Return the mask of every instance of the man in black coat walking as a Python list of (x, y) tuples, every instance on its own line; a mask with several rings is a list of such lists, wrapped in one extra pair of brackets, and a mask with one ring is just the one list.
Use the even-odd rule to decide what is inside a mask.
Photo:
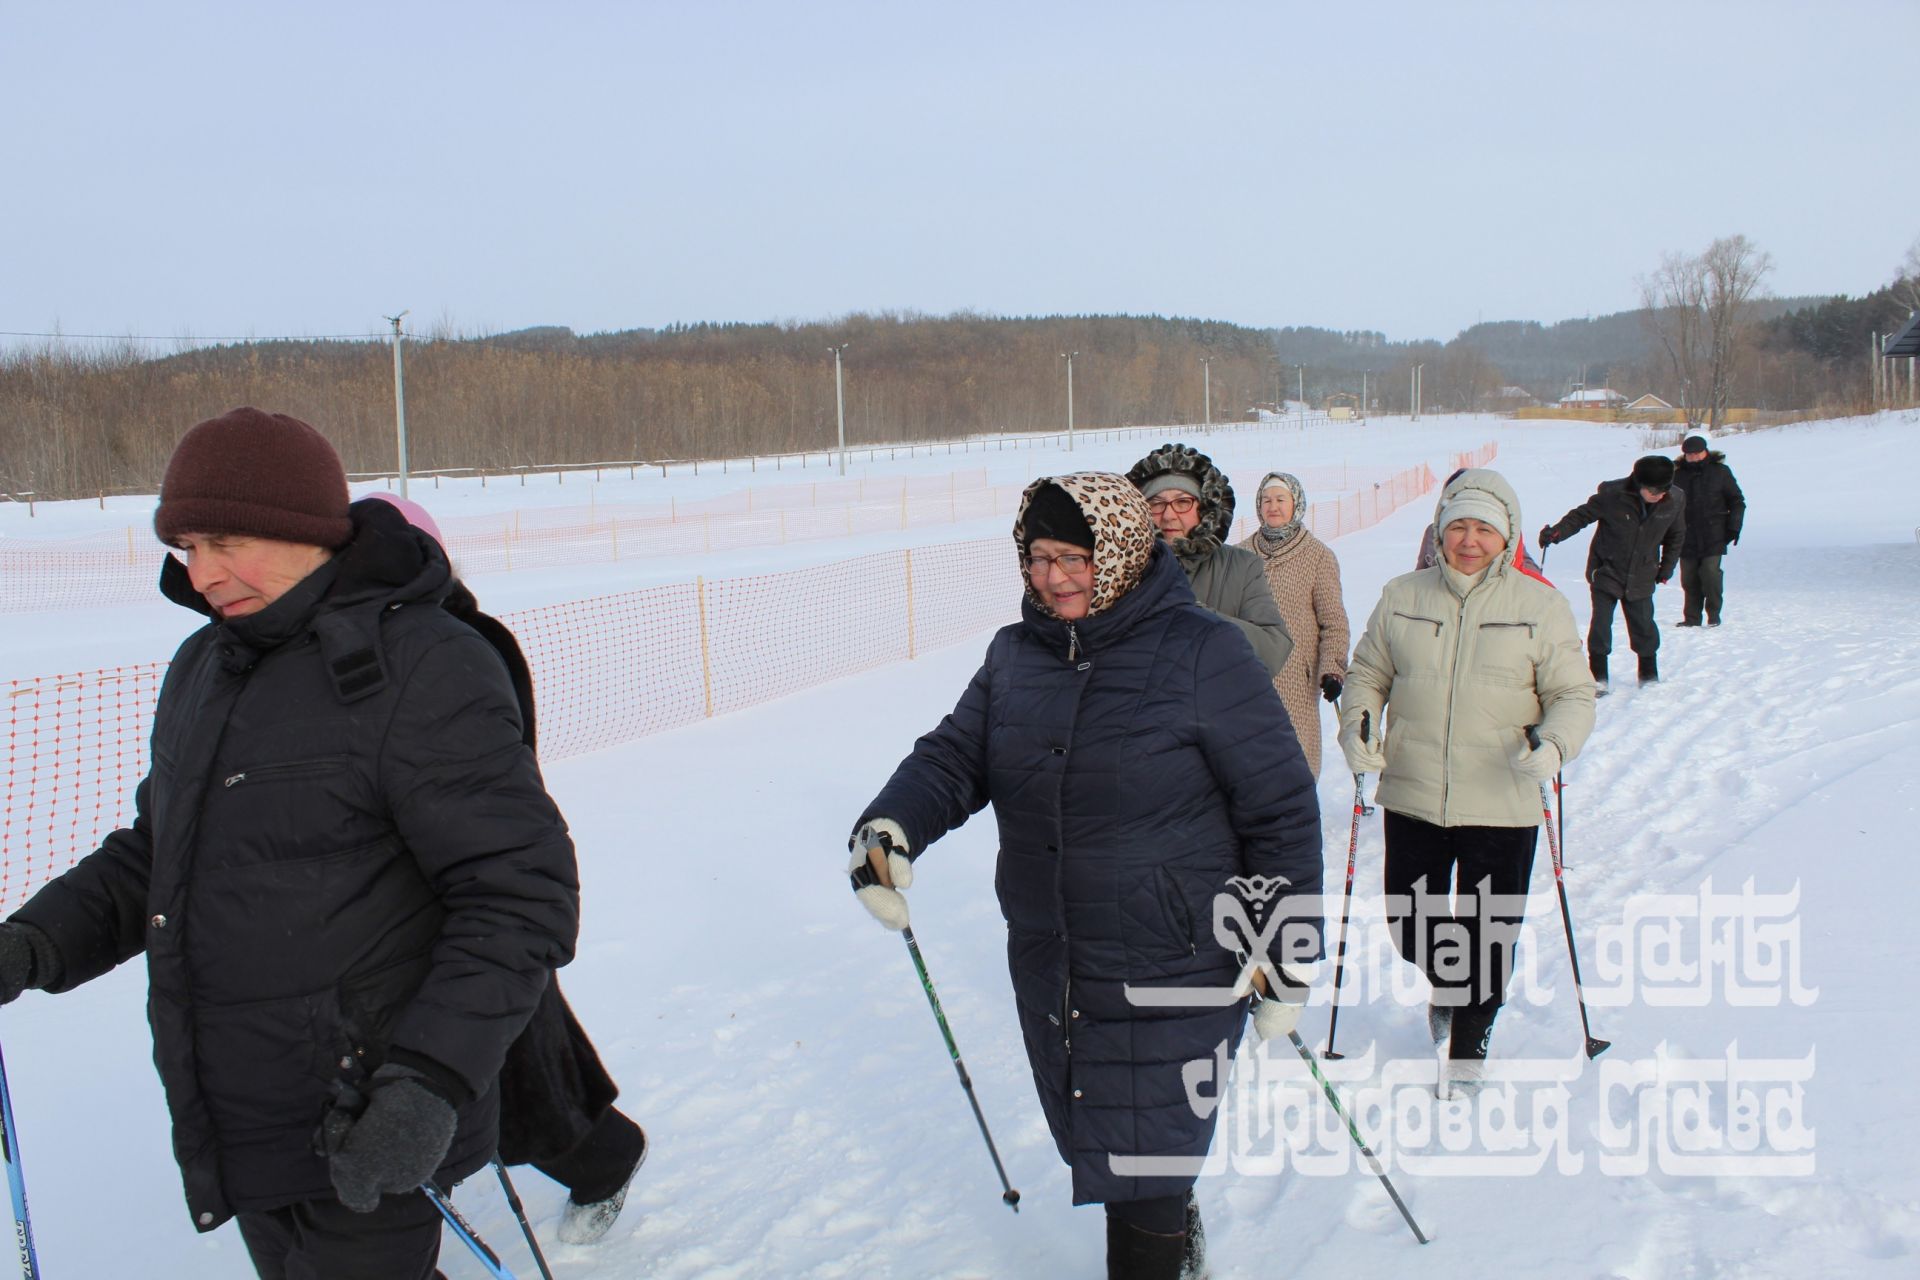
[(1743, 526), (1746, 506), (1744, 496), (1721, 451), (1710, 451), (1706, 438), (1693, 434), (1682, 443), (1682, 457), (1675, 470), (1674, 487), (1686, 494), (1688, 514), (1679, 567), (1684, 600), (1682, 627), (1701, 626), (1704, 607), (1705, 626), (1720, 626), (1723, 600), (1722, 559), (1728, 548), (1737, 542)]
[(1638, 659), (1638, 673), (1641, 683), (1657, 682), (1659, 635), (1652, 610), (1655, 587), (1669, 581), (1676, 568), (1686, 523), (1686, 493), (1673, 491), (1674, 463), (1662, 455), (1648, 455), (1637, 460), (1628, 478), (1602, 482), (1593, 496), (1541, 530), (1538, 544), (1543, 548), (1564, 541), (1589, 524), (1599, 523), (1591, 542), (1585, 574), (1590, 585), (1592, 612), (1587, 641), (1590, 671), (1603, 690), (1608, 681), (1615, 606), (1626, 618), (1630, 644)]
[(192, 428), (167, 467), (154, 529), (178, 553), (163, 565), (162, 593), (212, 620), (181, 644), (155, 707), (150, 772), (135, 793), (135, 818), (0, 925), (0, 1004), (31, 988), (63, 993), (145, 951), (155, 1060), (167, 1096), (189, 1212), (202, 1232), (233, 1218), (261, 1277), (434, 1277), (442, 1223), (420, 1184), (447, 1186), (484, 1166), (495, 1148), (501, 1061), (576, 940), (578, 893), (573, 846), (526, 743), (510, 675), (488, 642), (442, 607), (453, 580), (444, 552), (385, 503), (350, 505), (344, 470), (331, 445), (304, 421), (245, 407)]

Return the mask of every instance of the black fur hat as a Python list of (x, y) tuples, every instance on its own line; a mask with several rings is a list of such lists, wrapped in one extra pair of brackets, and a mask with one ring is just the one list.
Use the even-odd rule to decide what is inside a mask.
[(1631, 480), (1635, 487), (1657, 492), (1666, 492), (1671, 486), (1675, 471), (1674, 461), (1663, 455), (1646, 455), (1637, 460), (1632, 469)]

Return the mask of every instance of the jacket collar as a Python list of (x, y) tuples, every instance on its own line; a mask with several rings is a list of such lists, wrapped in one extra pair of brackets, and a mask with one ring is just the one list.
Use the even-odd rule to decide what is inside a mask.
[[(214, 627), (220, 641), (222, 666), (231, 671), (246, 671), (265, 653), (312, 633), (319, 641), (337, 697), (353, 702), (384, 687), (386, 675), (378, 634), (380, 616), (388, 609), (416, 603), (440, 604), (451, 588), (452, 572), (440, 544), (407, 523), (403, 513), (388, 503), (363, 500), (349, 508), (355, 533), (345, 547), (265, 609), (231, 621), (215, 618)], [(215, 611), (194, 588), (183, 564), (171, 555), (164, 560), (159, 588), (169, 600), (212, 618)]]

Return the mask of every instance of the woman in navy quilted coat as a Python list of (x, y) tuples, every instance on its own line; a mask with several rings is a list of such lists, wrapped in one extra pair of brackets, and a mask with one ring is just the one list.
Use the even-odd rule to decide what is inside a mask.
[[(1181, 1069), (1234, 1053), (1248, 1012), (1243, 955), (1257, 948), (1272, 962), (1307, 963), (1320, 957), (1321, 828), (1313, 780), (1263, 664), (1238, 628), (1198, 606), (1179, 562), (1157, 537), (1141, 494), (1121, 476), (1087, 473), (1039, 480), (1027, 489), (1013, 530), (1026, 587), (1020, 621), (1000, 630), (955, 710), (918, 743), (856, 823), (852, 866), (862, 902), (889, 927), (904, 928), (914, 858), (991, 801), (1000, 829), (996, 889), (1008, 929), (1008, 955), (1017, 1011), (1040, 1101), (1062, 1158), (1071, 1166), (1074, 1203), (1106, 1205), (1110, 1277), (1200, 1275), (1202, 1245), (1191, 1190), (1212, 1136), (1216, 1081), (1192, 1098)], [(1293, 983), (1254, 1009), (1256, 1033), (1283, 1036), (1295, 1024), (1304, 992)]]

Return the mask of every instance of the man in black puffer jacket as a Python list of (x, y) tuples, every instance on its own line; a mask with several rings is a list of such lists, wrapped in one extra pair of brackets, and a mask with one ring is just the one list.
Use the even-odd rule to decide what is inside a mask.
[(149, 1015), (190, 1214), (203, 1232), (233, 1217), (261, 1275), (433, 1277), (442, 1226), (420, 1183), (449, 1185), (486, 1164), (496, 1144), (497, 1076), (505, 1052), (537, 1004), (552, 969), (570, 959), (578, 921), (573, 847), (526, 744), (509, 675), (488, 643), (441, 606), (452, 580), (444, 553), (385, 503), (350, 505), (342, 463), (324, 437), (299, 420), (246, 407), (194, 427), (168, 462), (155, 532), (186, 559), (167, 558), (160, 586), (171, 600), (212, 616), (175, 654), (155, 708), (150, 773), (135, 792), (136, 818), (0, 925), (0, 1002), (28, 987), (64, 992), (145, 951), (150, 975)]
[(1625, 614), (1631, 648), (1637, 656), (1640, 682), (1657, 682), (1659, 635), (1653, 612), (1655, 586), (1668, 582), (1675, 571), (1686, 524), (1686, 494), (1673, 491), (1673, 460), (1657, 454), (1637, 459), (1629, 477), (1601, 483), (1593, 496), (1539, 532), (1540, 548), (1564, 541), (1591, 523), (1600, 524), (1591, 541), (1586, 570), (1593, 605), (1587, 641), (1590, 671), (1604, 692), (1608, 677), (1615, 607)]
[(1688, 514), (1679, 567), (1684, 600), (1682, 627), (1701, 626), (1703, 610), (1707, 627), (1720, 626), (1723, 598), (1722, 559), (1728, 548), (1739, 540), (1746, 508), (1744, 496), (1721, 451), (1710, 451), (1706, 438), (1694, 434), (1682, 443), (1682, 458), (1675, 468), (1674, 487), (1686, 493)]

